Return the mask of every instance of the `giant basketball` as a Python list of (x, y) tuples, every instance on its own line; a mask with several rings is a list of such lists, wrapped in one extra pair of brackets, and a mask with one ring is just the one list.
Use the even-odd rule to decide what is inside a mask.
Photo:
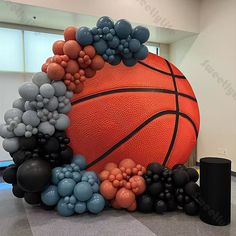
[(106, 162), (119, 162), (124, 158), (130, 158), (143, 165), (153, 162), (158, 162), (172, 168), (177, 163), (185, 163), (188, 159), (195, 145), (199, 130), (200, 121), (198, 104), (193, 91), (189, 83), (185, 77), (176, 67), (166, 60), (149, 52), (149, 56), (132, 67), (126, 67), (122, 63), (117, 66), (106, 64), (102, 70), (98, 72), (96, 76), (85, 82), (84, 90), (80, 93), (75, 95), (72, 100), (72, 108), (69, 114), (70, 120), (70, 125), (66, 132), (71, 140), (71, 146), (75, 154), (81, 154), (86, 156), (89, 168), (96, 171), (101, 171)]

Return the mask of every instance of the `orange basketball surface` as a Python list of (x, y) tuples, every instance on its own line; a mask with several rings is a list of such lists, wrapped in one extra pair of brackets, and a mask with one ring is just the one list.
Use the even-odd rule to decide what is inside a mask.
[(127, 67), (122, 64), (114, 67), (108, 64), (92, 78), (85, 82), (84, 90), (72, 98), (72, 108), (69, 113), (70, 123), (67, 133), (71, 140), (71, 146), (75, 154), (81, 154), (85, 156), (87, 160), (89, 168), (96, 171), (101, 171), (107, 162), (114, 162), (118, 163), (125, 158), (132, 158), (135, 162), (145, 166), (151, 162), (158, 162), (171, 168), (178, 163), (184, 164), (188, 159), (195, 145), (199, 129), (200, 119), (198, 105), (193, 91), (187, 80), (177, 68), (166, 60), (149, 52), (149, 56), (145, 60), (138, 63), (132, 67)]

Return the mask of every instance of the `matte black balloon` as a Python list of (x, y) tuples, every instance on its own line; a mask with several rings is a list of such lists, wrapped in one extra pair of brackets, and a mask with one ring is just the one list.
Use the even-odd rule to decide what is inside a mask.
[(177, 169), (173, 171), (173, 175), (172, 176), (175, 186), (179, 187), (183, 187), (189, 180), (189, 177), (186, 171), (181, 169)]
[(71, 162), (71, 160), (73, 157), (73, 150), (68, 146), (65, 150), (61, 151), (60, 156), (60, 157), (63, 162), (64, 163), (66, 164)]
[(35, 148), (37, 144), (37, 140), (35, 136), (31, 136), (30, 138), (22, 137), (19, 138), (20, 148), (23, 150), (31, 150), (35, 149)]
[(13, 160), (17, 167), (18, 167), (26, 160), (26, 156), (25, 151), (21, 150), (20, 150), (16, 152), (12, 155)]
[(43, 150), (47, 153), (49, 153), (58, 152), (60, 147), (59, 143), (57, 138), (53, 137), (50, 137), (43, 146)]
[(151, 196), (147, 194), (146, 194), (139, 196), (137, 199), (137, 206), (138, 210), (144, 213), (149, 213), (153, 212), (153, 200)]
[(199, 207), (197, 203), (193, 201), (192, 201), (189, 203), (184, 205), (183, 209), (185, 213), (192, 216), (197, 215), (199, 211)]
[(53, 206), (49, 206), (45, 204), (41, 201), (40, 203), (40, 207), (45, 210), (53, 210), (56, 206), (57, 205)]
[(13, 184), (17, 183), (16, 182), (16, 178), (17, 168), (15, 165), (10, 165), (12, 166), (8, 166), (3, 172), (3, 180), (8, 183)]
[(29, 204), (32, 205), (40, 204), (41, 202), (41, 193), (34, 193), (26, 192), (24, 196), (25, 201)]
[(164, 167), (159, 163), (152, 163), (148, 165), (147, 168), (147, 172), (149, 169), (152, 173), (153, 174), (161, 174), (163, 171)]
[(192, 168), (187, 168), (186, 171), (187, 172), (189, 176), (191, 181), (196, 182), (198, 181), (199, 177), (199, 175), (196, 169)]
[(177, 164), (173, 166), (172, 170), (179, 169), (184, 169), (182, 170), (188, 169), (182, 164)]
[(152, 183), (151, 185), (149, 185), (147, 189), (149, 193), (153, 196), (157, 196), (161, 193), (163, 189), (163, 184), (162, 186), (161, 182), (156, 182)]
[(15, 197), (22, 198), (24, 197), (25, 191), (23, 191), (16, 183), (14, 186), (13, 184), (12, 192)]
[(186, 184), (184, 188), (185, 193), (192, 197), (194, 197), (194, 198), (198, 196), (198, 194), (200, 191), (200, 187), (194, 182), (190, 182)]
[(154, 202), (154, 206), (156, 213), (161, 214), (167, 210), (167, 206), (165, 202), (162, 200), (158, 200)]
[(30, 159), (26, 161), (18, 168), (17, 175), (17, 182), (18, 184), (24, 191), (29, 192), (39, 192), (41, 191), (49, 184), (51, 176), (51, 169), (49, 163), (43, 160), (37, 158), (33, 159)]
[(167, 211), (175, 211), (177, 208), (177, 204), (174, 198), (171, 199), (166, 201), (167, 209)]

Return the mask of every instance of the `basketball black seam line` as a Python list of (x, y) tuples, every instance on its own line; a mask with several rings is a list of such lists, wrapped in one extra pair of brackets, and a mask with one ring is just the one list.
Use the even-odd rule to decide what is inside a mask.
[[(131, 132), (117, 143), (110, 148), (99, 157), (95, 159), (95, 160), (88, 164), (86, 168), (89, 168), (94, 165), (100, 161), (104, 159), (109, 155), (123, 144), (126, 142), (135, 135), (142, 129), (151, 122), (156, 119), (162, 116), (170, 114), (176, 115), (176, 110), (166, 110), (157, 113), (150, 117), (146, 120), (140, 125)], [(184, 113), (179, 113), (180, 116), (190, 121), (194, 129), (196, 138), (197, 140), (198, 132), (197, 128), (192, 120), (189, 116)]]
[(173, 71), (170, 63), (166, 60), (165, 60), (167, 64), (171, 74), (175, 90), (176, 94), (175, 93), (176, 107), (176, 116), (174, 130), (172, 137), (171, 142), (170, 144), (167, 152), (163, 162), (162, 165), (166, 165), (169, 159), (171, 153), (174, 146), (174, 145), (176, 138), (178, 130), (179, 120), (179, 104), (178, 91), (176, 82), (175, 78), (175, 74), (174, 76)]
[[(138, 61), (138, 63), (142, 65), (158, 72), (169, 76), (172, 76), (172, 74), (162, 70), (156, 68), (141, 61)], [(186, 79), (186, 77), (182, 75), (175, 75), (174, 73), (175, 78), (184, 79)]]
[[(103, 96), (117, 93), (130, 92), (151, 92), (162, 93), (175, 94), (177, 93), (176, 91), (168, 90), (169, 89), (153, 88), (125, 88), (121, 89), (118, 89), (110, 90), (94, 94), (92, 94), (82, 98), (76, 100), (71, 103), (73, 105), (78, 104), (82, 102), (88, 101), (88, 100)], [(193, 97), (187, 94), (183, 93), (178, 93), (181, 96), (189, 99), (195, 102), (197, 102), (197, 100)]]

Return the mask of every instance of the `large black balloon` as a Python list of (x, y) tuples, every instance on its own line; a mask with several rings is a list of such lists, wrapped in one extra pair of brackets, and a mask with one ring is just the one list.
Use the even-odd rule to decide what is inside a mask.
[(17, 167), (18, 166), (19, 166), (26, 160), (26, 156), (25, 151), (21, 150), (18, 150), (18, 151), (12, 154), (12, 156), (13, 160)]
[(31, 150), (35, 149), (37, 144), (37, 140), (35, 136), (32, 136), (28, 138), (24, 137), (20, 137), (19, 140), (20, 148), (23, 150)]
[(26, 192), (24, 196), (25, 201), (29, 204), (33, 205), (40, 204), (41, 202), (41, 193), (34, 193)]
[(58, 152), (60, 147), (59, 143), (57, 138), (53, 137), (50, 137), (43, 146), (43, 150), (47, 153), (49, 153)]
[(66, 164), (71, 162), (71, 160), (73, 157), (73, 151), (69, 146), (67, 147), (62, 151), (61, 150), (60, 157), (63, 162), (64, 163)]
[(151, 196), (147, 194), (146, 194), (139, 196), (137, 199), (137, 206), (138, 210), (144, 213), (151, 213), (153, 210), (153, 200)]
[(184, 205), (183, 209), (185, 213), (192, 216), (197, 215), (199, 211), (199, 206), (195, 203), (197, 202), (192, 201), (189, 203)]
[(198, 196), (198, 194), (200, 191), (200, 187), (194, 182), (190, 182), (186, 184), (184, 188), (185, 193), (194, 198)]
[(189, 176), (191, 181), (196, 182), (198, 181), (199, 175), (196, 169), (192, 168), (187, 168), (186, 171), (187, 172)]
[(174, 198), (171, 199), (166, 201), (167, 209), (169, 211), (175, 211), (177, 208), (177, 204)]
[(156, 213), (161, 214), (167, 210), (167, 206), (165, 202), (162, 200), (158, 200), (154, 202), (154, 206)]
[(49, 183), (51, 176), (51, 169), (49, 163), (45, 161), (38, 158), (34, 158), (26, 161), (22, 164), (20, 166), (18, 169), (17, 174), (17, 182), (20, 188), (27, 192), (39, 192), (43, 190)]
[(161, 193), (163, 189), (163, 184), (162, 186), (161, 182), (155, 182), (153, 183), (147, 187), (148, 192), (153, 196), (157, 196)]
[(16, 178), (17, 168), (15, 165), (11, 165), (7, 167), (3, 172), (3, 180), (8, 183), (13, 184), (17, 183), (16, 182)]
[(25, 191), (24, 191), (16, 184), (14, 184), (12, 190), (12, 192), (15, 197), (22, 198), (24, 197)]
[(189, 177), (186, 171), (182, 169), (175, 169), (173, 172), (172, 176), (175, 186), (180, 187), (182, 187), (189, 181)]
[(162, 173), (164, 168), (161, 164), (157, 163), (150, 163), (147, 167), (147, 171), (151, 171), (153, 175), (154, 174), (158, 174), (158, 175)]

